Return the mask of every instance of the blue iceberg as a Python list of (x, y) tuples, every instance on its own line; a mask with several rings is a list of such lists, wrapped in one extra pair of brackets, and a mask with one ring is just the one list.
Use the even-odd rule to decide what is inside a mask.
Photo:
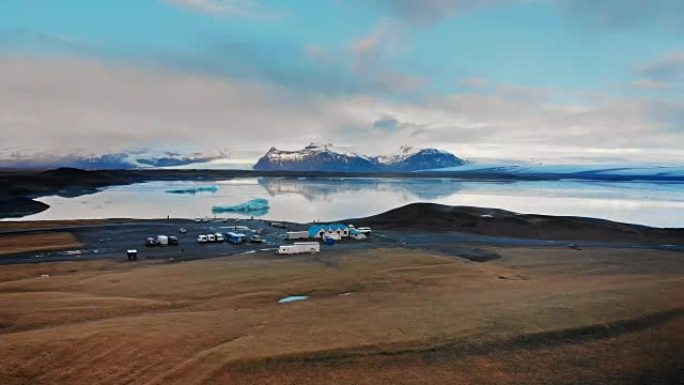
[(219, 190), (219, 186), (215, 186), (202, 186), (185, 188), (177, 189), (166, 190), (166, 193), (177, 194), (189, 194), (193, 195), (199, 193), (206, 192), (215, 193)]
[(261, 216), (267, 214), (269, 210), (269, 203), (267, 199), (260, 198), (256, 198), (244, 203), (236, 205), (230, 206), (212, 206), (212, 214), (229, 213), (238, 213), (251, 216)]

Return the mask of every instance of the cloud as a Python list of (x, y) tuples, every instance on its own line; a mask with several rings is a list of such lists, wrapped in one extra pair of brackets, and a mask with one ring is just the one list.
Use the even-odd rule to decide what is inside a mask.
[(324, 48), (318, 46), (312, 45), (308, 45), (304, 47), (304, 52), (307, 57), (319, 64), (326, 64), (328, 61), (328, 57), (326, 52)]
[[(684, 2), (680, 0), (546, 0), (552, 4), (558, 4), (567, 15), (580, 23), (592, 28), (603, 29), (622, 29), (640, 27), (646, 25), (656, 25), (662, 28), (674, 31), (681, 31), (684, 27)], [(376, 0), (375, 2), (383, 7), (399, 18), (415, 25), (423, 25), (436, 22), (482, 8), (516, 4), (525, 4), (535, 0)]]
[(382, 19), (366, 34), (360, 37), (351, 43), (350, 48), (353, 58), (353, 70), (357, 78), (367, 85), (384, 92), (390, 93), (409, 94), (414, 93), (427, 84), (427, 78), (394, 69), (390, 63), (397, 52), (405, 51), (409, 49), (402, 32), (402, 28), (386, 19)]
[(489, 86), (491, 82), (487, 79), (483, 78), (467, 78), (465, 79), (461, 79), (459, 82), (460, 85), (470, 88), (475, 88), (473, 89), (481, 88), (485, 88)]
[(118, 153), (95, 155), (97, 154), (87, 155), (72, 154), (60, 155), (40, 153), (25, 154), (14, 151), (9, 154), (0, 154), (0, 166), (4, 168), (17, 168), (48, 169), (62, 167), (70, 167), (86, 169), (128, 169), (135, 168), (135, 164), (129, 160), (129, 154), (123, 153)]
[(603, 0), (599, 1), (593, 0), (561, 0), (561, 5), (565, 10), (567, 14), (584, 24), (594, 28), (611, 29), (622, 29), (640, 27), (646, 25), (654, 25), (671, 30), (681, 30), (684, 25), (684, 3), (680, 0)]
[[(0, 120), (4, 148), (13, 149), (25, 159), (41, 158), (41, 153), (67, 157), (71, 154), (126, 154), (130, 148), (148, 148), (152, 153), (172, 149), (178, 154), (136, 155), (133, 159), (201, 157), (192, 154), (231, 151), (231, 159), (255, 159), (270, 147), (299, 148), (308, 142), (333, 142), (337, 147), (352, 148), (361, 153), (385, 152), (405, 144), (445, 148), (464, 158), (489, 158), (557, 160), (572, 157), (622, 157), (636, 162), (654, 160), (684, 162), (680, 144), (684, 142), (684, 102), (637, 98), (573, 95), (579, 101), (567, 102), (560, 91), (529, 89), (520, 86), (494, 87), (486, 93), (467, 93), (409, 101), (395, 101), (370, 94), (336, 95), (305, 93), (257, 81), (246, 81), (189, 72), (144, 69), (80, 59), (0, 57)], [(0, 153), (0, 165), (7, 165), (13, 157), (8, 153)]]
[(267, 10), (257, 0), (165, 0), (168, 4), (184, 7), (194, 11), (211, 15), (226, 16), (263, 16), (268, 14)]
[(684, 52), (678, 52), (657, 60), (646, 65), (642, 66), (637, 69), (638, 74), (647, 79), (653, 82), (679, 82), (684, 81)]
[(391, 116), (385, 116), (373, 122), (373, 127), (382, 130), (386, 131), (391, 132), (396, 130), (399, 124), (398, 120)]
[(388, 8), (395, 14), (401, 18), (415, 24), (423, 24), (437, 21), (449, 17), (467, 12), (478, 8), (518, 2), (521, 2), (525, 0), (375, 0), (380, 4)]
[(0, 29), (0, 48), (4, 48), (12, 50), (19, 50), (24, 51), (32, 49), (40, 50), (46, 52), (82, 52), (87, 51), (92, 48), (83, 40), (68, 35), (62, 34), (47, 33), (42, 31), (28, 28), (10, 28), (8, 29)]
[(184, 155), (173, 152), (167, 152), (166, 156), (154, 157), (137, 157), (136, 161), (144, 166), (157, 167), (174, 167), (183, 166), (200, 163), (205, 163), (217, 160), (226, 159), (229, 154), (223, 153), (212, 155), (208, 155), (201, 153), (195, 153), (187, 155)]

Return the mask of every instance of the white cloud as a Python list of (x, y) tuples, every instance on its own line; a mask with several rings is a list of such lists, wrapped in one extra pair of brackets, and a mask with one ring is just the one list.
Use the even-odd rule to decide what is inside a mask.
[[(480, 157), (539, 159), (622, 157), (636, 161), (662, 160), (684, 162), (680, 144), (684, 142), (684, 102), (663, 103), (646, 99), (577, 96), (578, 102), (553, 102), (552, 90), (523, 90), (519, 87), (496, 88), (484, 94), (460, 94), (415, 102), (394, 102), (364, 95), (337, 97), (308, 93), (304, 94), (264, 83), (203, 75), (104, 64), (87, 60), (0, 56), (0, 126), (5, 151), (62, 154), (90, 154), (113, 153), (133, 148), (170, 149), (185, 153), (225, 150), (241, 158), (256, 157), (273, 145), (283, 148), (298, 148), (311, 141), (330, 142), (365, 153), (390, 152), (404, 144), (445, 148), (467, 158)], [(392, 116), (392, 133), (373, 127), (377, 122)]]
[(424, 77), (396, 70), (390, 65), (391, 59), (396, 52), (408, 49), (401, 27), (383, 18), (369, 32), (352, 42), (350, 48), (353, 58), (353, 70), (356, 76), (366, 84), (383, 91), (406, 94), (416, 92), (426, 84), (428, 80)]
[(684, 82), (684, 52), (676, 52), (637, 68), (638, 74), (650, 81), (659, 83), (678, 82)]
[(461, 79), (459, 82), (460, 85), (470, 88), (485, 88), (489, 86), (491, 82), (487, 79), (483, 78), (464, 78), (466, 79)]
[(388, 8), (401, 18), (415, 24), (423, 24), (437, 21), (444, 18), (471, 11), (479, 8), (504, 4), (525, 2), (530, 0), (375, 0)]
[(264, 7), (258, 2), (254, 0), (163, 0), (170, 4), (187, 8), (197, 12), (213, 15), (244, 16), (262, 16), (268, 13)]

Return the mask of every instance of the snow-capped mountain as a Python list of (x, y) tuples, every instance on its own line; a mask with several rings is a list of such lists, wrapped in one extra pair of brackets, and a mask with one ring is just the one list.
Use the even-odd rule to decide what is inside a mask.
[(384, 156), (367, 156), (354, 153), (337, 152), (330, 144), (323, 145), (311, 143), (302, 150), (292, 151), (279, 150), (273, 146), (254, 166), (255, 170), (321, 171), (342, 172), (349, 172), (412, 171), (459, 166), (464, 164), (465, 162), (452, 154), (437, 149), (416, 149), (406, 146), (402, 147), (400, 154)]
[(408, 146), (401, 146), (399, 154), (387, 156), (378, 156), (374, 158), (376, 164), (389, 168), (393, 171), (411, 171), (426, 170), (435, 168), (454, 167), (461, 166), (465, 164), (463, 160), (448, 152), (432, 148), (418, 149)]

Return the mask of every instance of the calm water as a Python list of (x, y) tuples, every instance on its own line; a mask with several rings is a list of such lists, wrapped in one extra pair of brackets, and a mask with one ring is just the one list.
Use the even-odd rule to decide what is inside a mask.
[[(22, 219), (54, 219), (132, 217), (140, 218), (177, 217), (212, 217), (212, 207), (236, 205), (258, 198), (266, 198), (270, 204), (264, 218), (303, 222), (365, 216), (379, 213), (412, 202), (434, 202), (455, 205), (466, 205), (501, 208), (522, 213), (587, 216), (665, 227), (684, 227), (684, 184), (564, 182), (477, 182), (446, 179), (317, 178), (243, 178), (216, 182), (153, 182), (105, 188), (94, 194), (71, 198), (52, 196), (39, 199), (51, 206), (48, 210)], [(245, 217), (248, 213), (229, 213), (222, 216)]]

